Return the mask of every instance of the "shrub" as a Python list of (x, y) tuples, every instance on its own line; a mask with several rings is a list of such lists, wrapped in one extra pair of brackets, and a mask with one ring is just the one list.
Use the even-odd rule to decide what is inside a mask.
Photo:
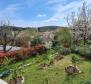
[(12, 51), (5, 53), (0, 54), (0, 60), (4, 58), (5, 57), (12, 58), (16, 58), (14, 59), (20, 61), (20, 60), (28, 58), (35, 55), (44, 53), (45, 47), (42, 45), (37, 45), (34, 47), (26, 48), (19, 50), (16, 51)]
[(86, 80), (84, 84), (91, 84), (91, 80), (87, 80), (87, 82)]
[(77, 53), (79, 53), (79, 49), (78, 46), (72, 46), (71, 49), (71, 53), (79, 54)]
[(77, 56), (73, 55), (71, 61), (74, 66), (76, 66), (76, 65), (80, 60)]
[(70, 48), (67, 48), (61, 47), (59, 51), (59, 54), (64, 55), (70, 54), (71, 52)]
[(80, 55), (85, 57), (91, 59), (91, 49), (89, 47), (85, 46), (83, 47), (79, 47), (79, 53)]
[(87, 44), (91, 45), (91, 40), (88, 40)]
[(43, 40), (39, 37), (38, 36), (34, 38), (31, 42), (32, 46), (35, 46), (39, 44), (43, 44)]

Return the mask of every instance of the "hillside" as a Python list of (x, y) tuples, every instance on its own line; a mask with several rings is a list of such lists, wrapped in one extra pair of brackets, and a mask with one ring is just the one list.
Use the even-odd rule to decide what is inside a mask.
[(0, 30), (2, 28), (11, 28), (15, 31), (20, 31), (30, 29), (35, 30), (35, 28), (33, 27), (23, 27), (11, 26), (5, 26), (7, 27), (0, 26)]
[(14, 32), (15, 31), (22, 31), (26, 32), (23, 30), (27, 30), (32, 31), (30, 30), (35, 31), (37, 31), (38, 29), (39, 32), (50, 31), (62, 28), (66, 28), (68, 27), (55, 26), (48, 26), (36, 27), (37, 28), (33, 27), (23, 27), (11, 26), (5, 26), (7, 27), (0, 26), (0, 30), (2, 28), (12, 28)]
[(41, 26), (43, 27), (38, 27), (38, 31), (42, 32), (45, 31), (49, 31), (58, 29), (62, 28), (66, 28), (67, 27), (55, 26)]

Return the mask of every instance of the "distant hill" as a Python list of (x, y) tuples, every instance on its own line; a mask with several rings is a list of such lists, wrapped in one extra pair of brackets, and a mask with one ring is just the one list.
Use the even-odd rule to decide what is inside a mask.
[(45, 31), (49, 31), (62, 28), (66, 28), (67, 27), (55, 26), (44, 26), (42, 27), (38, 27), (38, 31), (41, 32)]
[(35, 30), (35, 28), (33, 27), (20, 27), (12, 26), (13, 30), (16, 31), (21, 31), (30, 29)]
[[(62, 28), (66, 28), (67, 27), (55, 26), (45, 26), (34, 28), (36, 27), (21, 27), (11, 26), (7, 26), (9, 27), (5, 27), (7, 28), (11, 27), (14, 31), (21, 31), (29, 29), (36, 30), (40, 31), (38, 32), (49, 31)], [(1, 25), (0, 29), (2, 27)]]
[(0, 26), (0, 30), (2, 28), (11, 28), (15, 31), (20, 31), (24, 30), (31, 29), (35, 30), (35, 28), (31, 27), (22, 27), (10, 26), (5, 26), (7, 27)]

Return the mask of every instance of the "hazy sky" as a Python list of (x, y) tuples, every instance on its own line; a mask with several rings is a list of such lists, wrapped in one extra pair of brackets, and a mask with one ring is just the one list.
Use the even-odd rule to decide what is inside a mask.
[[(77, 12), (78, 8), (80, 8), (82, 6), (82, 2), (83, 0), (0, 0), (0, 19), (4, 19), (8, 18), (10, 20), (11, 24), (13, 24), (17, 26), (24, 26), (22, 27), (29, 26), (44, 26), (42, 25), (46, 26), (51, 25), (62, 26), (66, 26), (67, 24), (65, 19), (63, 18), (71, 14), (72, 10), (73, 11)], [(91, 0), (84, 0), (85, 1), (86, 1), (88, 7), (90, 8), (91, 6)]]

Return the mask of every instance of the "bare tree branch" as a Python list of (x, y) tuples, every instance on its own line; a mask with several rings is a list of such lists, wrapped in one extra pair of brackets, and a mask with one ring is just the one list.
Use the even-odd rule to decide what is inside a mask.
[[(12, 28), (14, 27), (10, 26), (10, 23), (8, 19), (7, 23), (2, 21), (0, 23), (0, 45), (4, 46), (3, 47), (3, 52), (5, 53), (11, 50), (13, 45), (15, 44), (15, 41), (19, 33), (18, 31), (18, 33), (14, 31), (13, 30)], [(8, 49), (7, 51), (7, 46), (12, 46)]]

